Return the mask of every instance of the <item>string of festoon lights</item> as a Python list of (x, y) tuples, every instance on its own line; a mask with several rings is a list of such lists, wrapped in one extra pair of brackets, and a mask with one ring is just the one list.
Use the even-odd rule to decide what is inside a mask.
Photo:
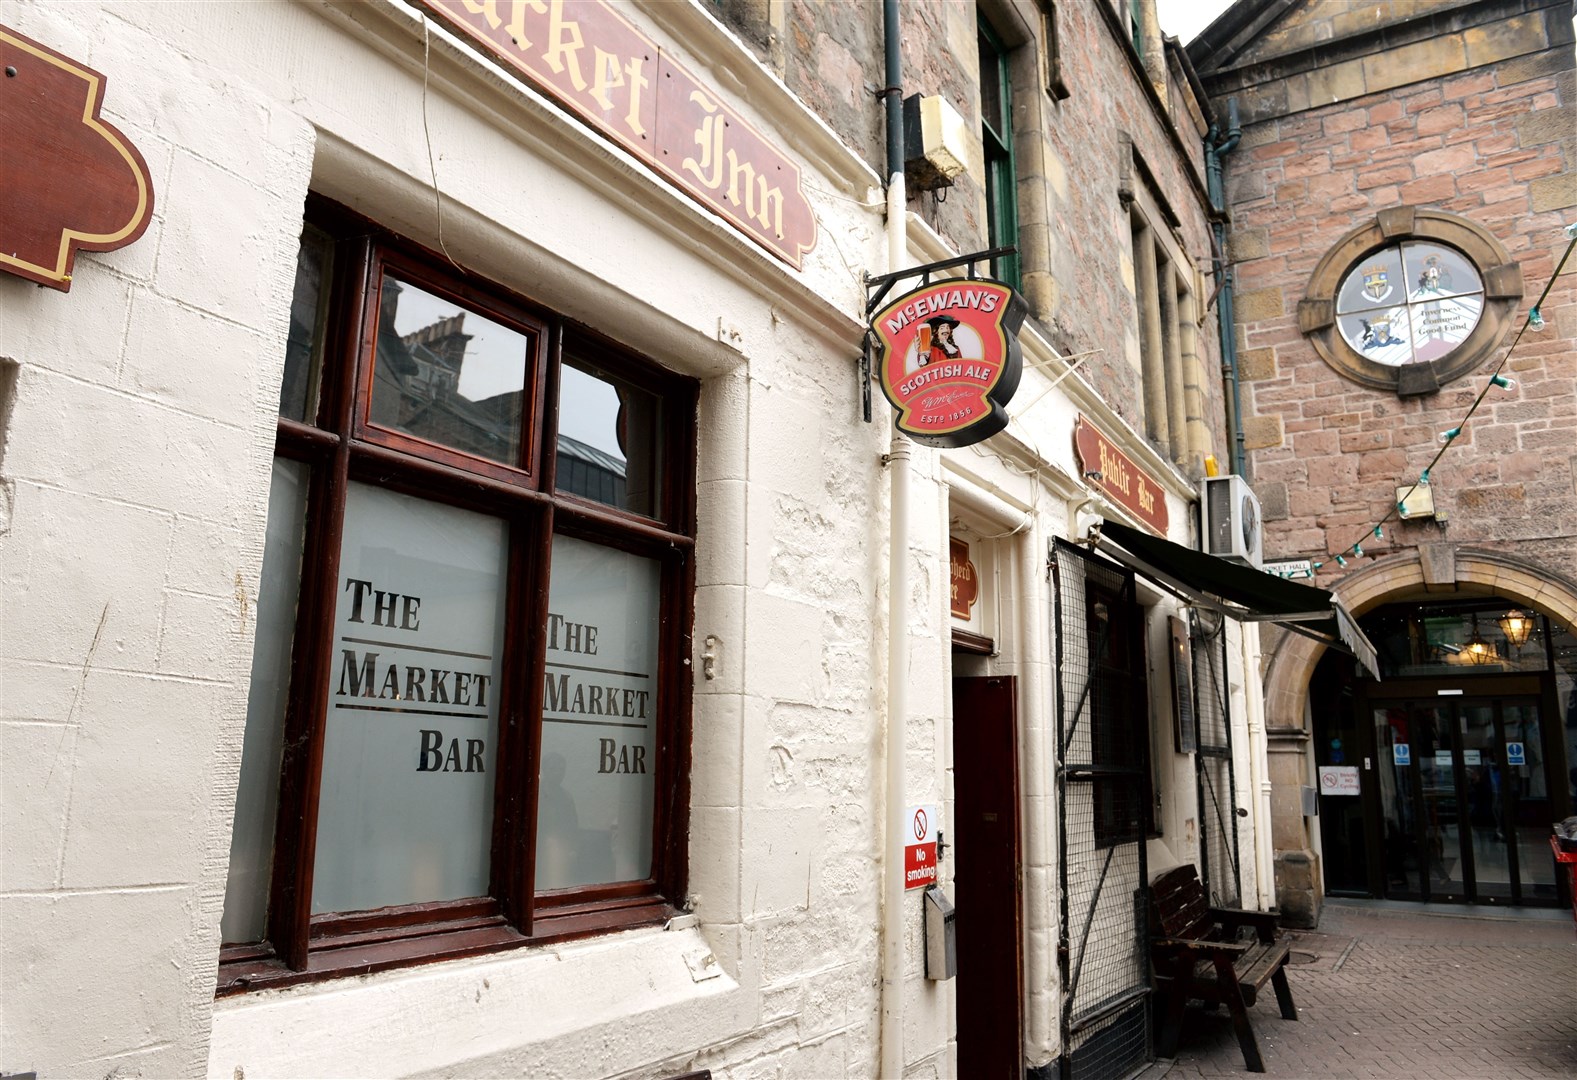
[[(1530, 308), (1522, 325), (1486, 383), (1458, 423), (1439, 434), (1440, 447), (1418, 478), (1397, 500), (1386, 516), (1372, 526), (1366, 527), (1353, 543), (1340, 549), (1327, 549), (1327, 559), (1333, 559), (1342, 568), (1347, 568), (1349, 559), (1364, 556), (1363, 542), (1384, 539), (1384, 527), (1404, 513), (1407, 499), (1417, 490), (1430, 484), (1432, 471), (1463, 432), (1471, 418), (1492, 389), (1511, 390), (1516, 382), (1502, 372), (1527, 330), (1539, 331), (1546, 325), (1540, 310), (1577, 244), (1577, 224), (1571, 224), (1564, 229), (1569, 242), (1554, 271), (1537, 300)], [(1311, 560), (1311, 574), (1323, 566), (1324, 562)]]

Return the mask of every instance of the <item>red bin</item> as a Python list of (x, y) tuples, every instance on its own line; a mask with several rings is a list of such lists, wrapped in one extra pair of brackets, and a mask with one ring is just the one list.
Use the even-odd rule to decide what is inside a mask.
[(1577, 850), (1571, 851), (1563, 850), (1558, 837), (1551, 835), (1550, 842), (1554, 856), (1558, 863), (1566, 866), (1570, 873), (1570, 892), (1573, 902), (1573, 912), (1574, 922), (1577, 922)]

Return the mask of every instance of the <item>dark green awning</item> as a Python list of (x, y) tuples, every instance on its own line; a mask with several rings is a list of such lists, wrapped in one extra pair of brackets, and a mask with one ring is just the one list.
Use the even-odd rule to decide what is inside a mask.
[(1350, 654), (1376, 679), (1380, 678), (1375, 650), (1349, 612), (1330, 591), (1286, 579), (1200, 552), (1109, 520), (1100, 525), (1096, 548), (1184, 599), (1243, 621), (1268, 621)]

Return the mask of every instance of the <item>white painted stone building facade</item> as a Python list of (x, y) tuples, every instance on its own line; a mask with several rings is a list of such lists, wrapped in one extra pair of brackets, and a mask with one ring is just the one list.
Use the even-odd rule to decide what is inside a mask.
[[(0, 362), (4, 362), (0, 817), (0, 1072), (61, 1076), (488, 1075), (664, 1077), (704, 1068), (728, 1076), (873, 1076), (896, 1044), (907, 1075), (960, 1076), (955, 1010), (968, 985), (924, 978), (920, 891), (887, 912), (883, 730), (888, 712), (889, 415), (878, 395), (875, 423), (860, 420), (861, 272), (887, 270), (882, 179), (699, 5), (659, 4), (619, 10), (799, 163), (820, 239), (793, 270), (411, 5), (399, 3), (4, 5), (0, 22), (105, 74), (104, 113), (146, 157), (157, 201), (147, 234), (121, 251), (80, 256), (69, 293), (0, 276)], [(253, 660), (272, 618), (261, 582), (303, 217), (309, 194), (335, 202), (565, 322), (584, 326), (698, 386), (694, 446), (693, 618), (671, 703), (689, 743), (666, 751), (686, 824), (666, 921), (362, 974), (215, 995), (249, 702), (269, 687)], [(1128, 518), (1081, 475), (1069, 433), (1082, 415), (1162, 486), (1174, 540), (1189, 547), (1194, 486), (1030, 325), (1021, 337), (1027, 369), (1008, 431), (973, 449), (912, 452), (903, 802), (954, 808), (955, 674), (1016, 679), (1022, 1061), (1042, 1068), (1063, 1053), (1054, 597), (1046, 566), (1054, 539), (1081, 540), (1097, 517)], [(1143, 584), (1157, 805), (1149, 863), (1199, 860), (1195, 759), (1173, 750), (1165, 658), (1176, 600)], [(1249, 907), (1272, 903), (1261, 839), (1263, 752), (1256, 641), (1229, 621), (1225, 634), (1243, 855), (1234, 889)], [(947, 583), (950, 536), (972, 542), (989, 656), (954, 653)], [(957, 254), (940, 235), (908, 215), (908, 265)], [(901, 996), (884, 991), (882, 931), (890, 917), (903, 929)]]

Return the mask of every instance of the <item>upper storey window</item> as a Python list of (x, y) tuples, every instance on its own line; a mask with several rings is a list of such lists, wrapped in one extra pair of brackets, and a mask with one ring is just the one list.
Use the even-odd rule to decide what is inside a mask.
[[(978, 24), (978, 39), (982, 124), (987, 210), (987, 243), (992, 248), (1018, 245), (1018, 222), (1017, 181), (1013, 150), (1012, 120), (1013, 114), (1012, 89), (1007, 49), (998, 33), (982, 18)], [(1016, 289), (1020, 287), (1020, 260), (1017, 252), (994, 259), (993, 273), (996, 278)]]
[(1457, 215), (1411, 207), (1389, 209), (1345, 235), (1318, 263), (1298, 312), (1299, 327), (1321, 358), (1335, 370), (1354, 381), (1407, 396), (1429, 393), (1474, 369), (1497, 348), (1511, 330), (1511, 314), (1522, 293), (1521, 270), (1490, 231)]
[(1441, 360), (1464, 342), (1477, 327), (1483, 308), (1483, 283), (1476, 267), (1462, 253), (1441, 244), (1411, 242), (1382, 248), (1351, 269), (1339, 287), (1336, 310), (1342, 335), (1349, 346), (1380, 364), (1395, 365)]

